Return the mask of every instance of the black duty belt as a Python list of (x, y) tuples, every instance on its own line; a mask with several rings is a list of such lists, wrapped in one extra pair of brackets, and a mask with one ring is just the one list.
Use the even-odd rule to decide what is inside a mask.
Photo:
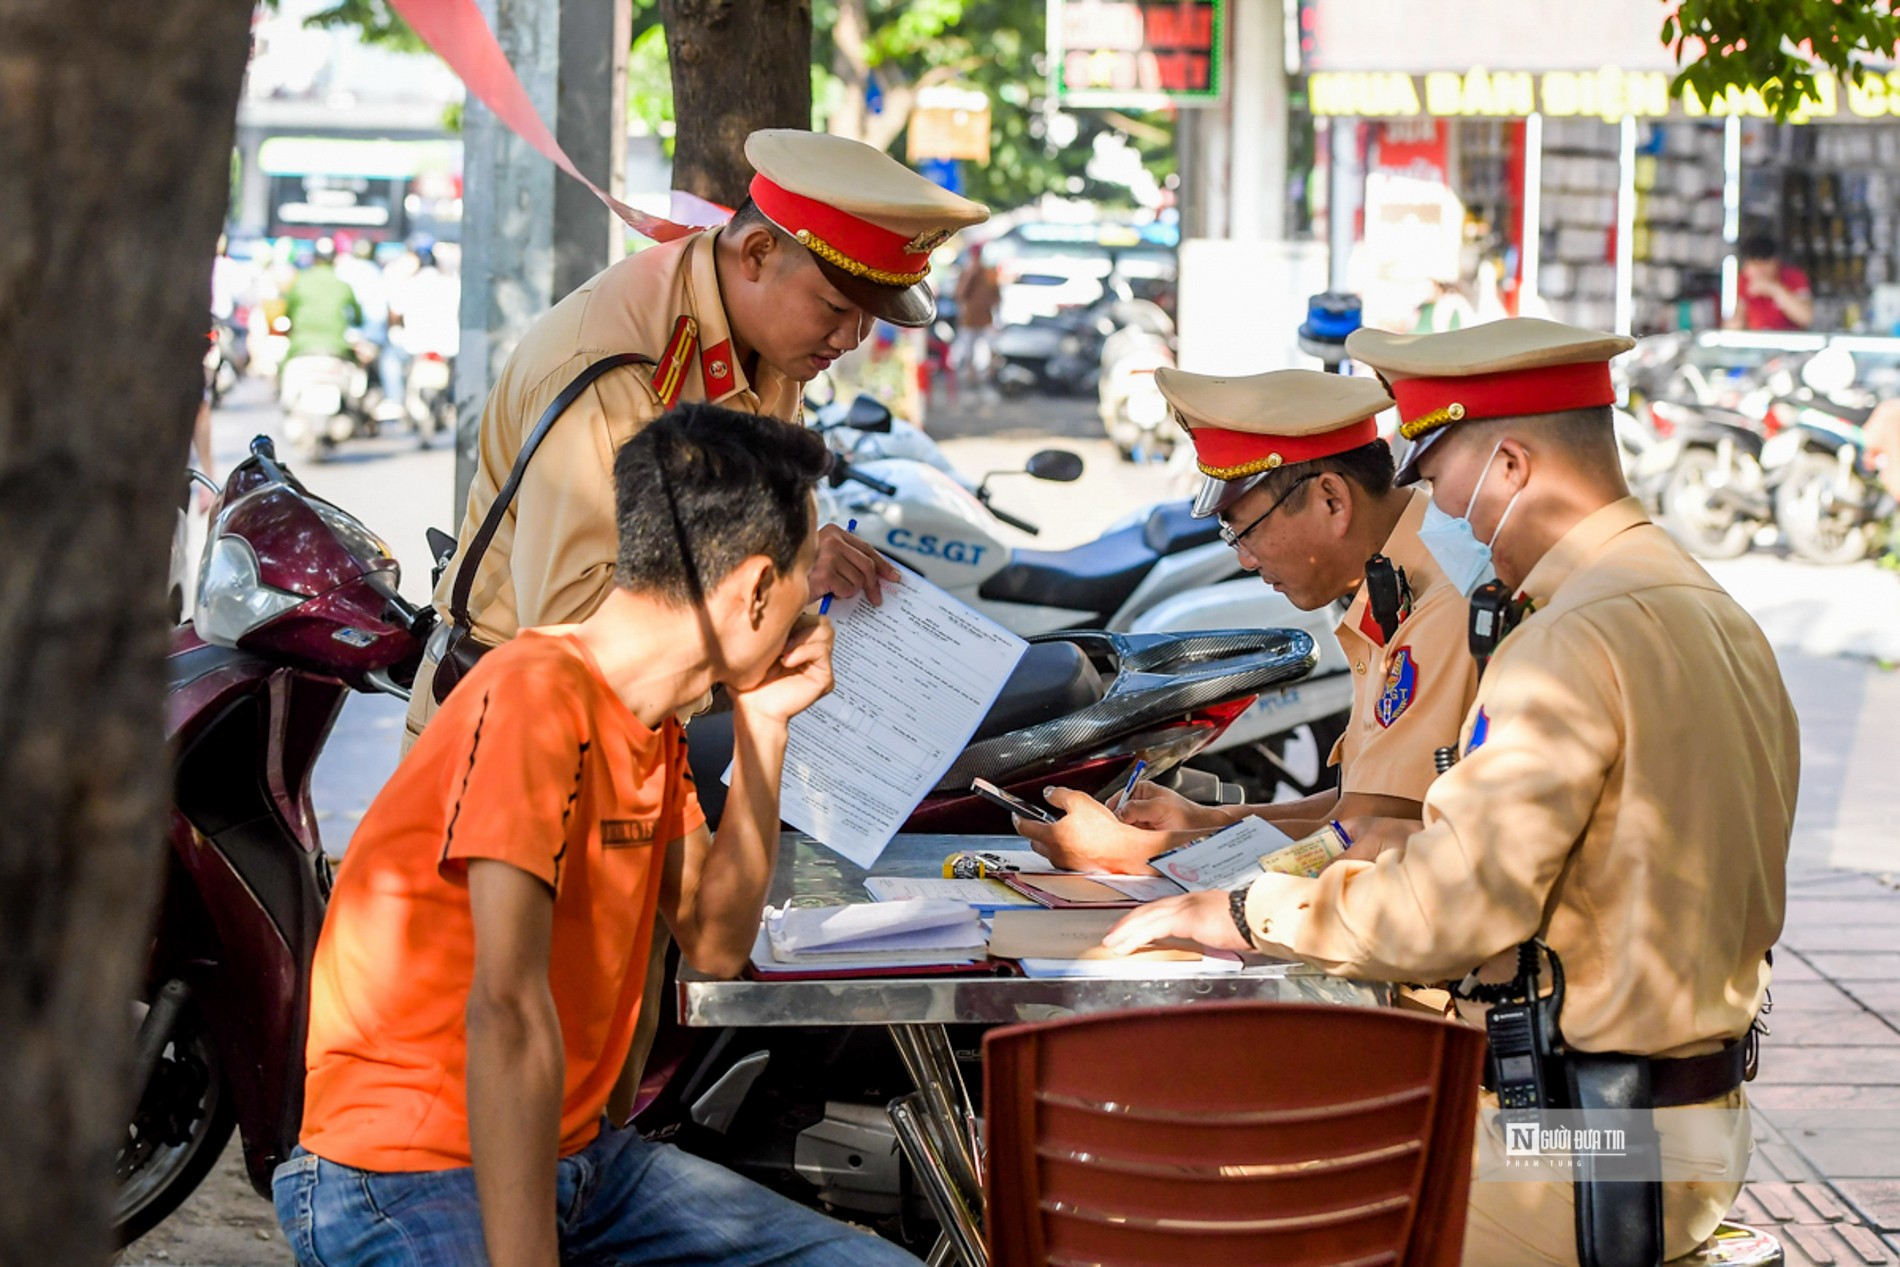
[[(1742, 1085), (1747, 1075), (1747, 1040), (1735, 1040), (1715, 1052), (1687, 1058), (1649, 1058), (1649, 1066), (1654, 1108), (1695, 1105), (1722, 1097)], [(1491, 1064), (1486, 1061), (1484, 1083), (1486, 1089), (1491, 1091)]]

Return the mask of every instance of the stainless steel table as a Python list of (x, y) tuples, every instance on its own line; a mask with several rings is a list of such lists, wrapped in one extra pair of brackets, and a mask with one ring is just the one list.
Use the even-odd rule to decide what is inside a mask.
[[(887, 1027), (917, 1091), (890, 1105), (892, 1124), (945, 1233), (929, 1259), (934, 1264), (961, 1261), (969, 1267), (987, 1267), (982, 1231), (982, 1152), (976, 1114), (958, 1070), (946, 1026), (1014, 1024), (1102, 1011), (1214, 1001), (1283, 1001), (1378, 1007), (1390, 1001), (1388, 987), (1332, 978), (1299, 964), (1287, 963), (1249, 971), (1190, 977), (1042, 979), (997, 976), (860, 978), (821, 981), (705, 980), (681, 969), (678, 1010), (685, 1025), (707, 1027), (878, 1025)], [(1014, 837), (899, 836), (869, 873), (802, 835), (786, 833), (768, 901), (773, 905), (826, 905), (870, 900), (863, 881), (871, 874), (917, 878), (939, 876), (945, 855), (963, 849), (1020, 849), (1025, 843)]]

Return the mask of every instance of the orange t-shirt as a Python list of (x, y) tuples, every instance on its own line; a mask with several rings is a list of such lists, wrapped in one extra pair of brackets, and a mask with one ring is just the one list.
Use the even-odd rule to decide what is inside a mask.
[(465, 1007), (473, 976), (474, 932), (466, 884), (467, 861), (476, 858), (504, 861), (540, 878), (556, 893), (549, 978), (561, 1025), (566, 1067), (559, 1152), (565, 1157), (590, 1143), (630, 1046), (642, 993), (666, 847), (705, 823), (688, 771), (683, 730), (670, 718), (656, 734), (637, 720), (610, 689), (582, 644), (565, 634), (528, 631), (485, 657), (439, 712), (368, 811), (342, 863), (313, 965), (302, 1145), (325, 1159), (370, 1171), (426, 1171), (471, 1165), (467, 1110)]

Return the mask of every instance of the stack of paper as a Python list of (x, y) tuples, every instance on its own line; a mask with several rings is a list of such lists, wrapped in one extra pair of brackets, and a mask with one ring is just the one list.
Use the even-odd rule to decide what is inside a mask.
[(981, 912), (1017, 907), (1032, 907), (1036, 902), (995, 879), (956, 879), (871, 876), (866, 879), (865, 887), (875, 901), (885, 903), (917, 899), (925, 899), (960, 903)]
[(1056, 909), (1128, 907), (1182, 893), (1181, 887), (1165, 877), (1110, 874), (1013, 874), (1004, 881), (1007, 886), (1042, 906)]
[(910, 900), (813, 908), (767, 909), (763, 932), (770, 963), (792, 968), (893, 967), (976, 963), (986, 956), (986, 940), (977, 912), (966, 904), (946, 901)]

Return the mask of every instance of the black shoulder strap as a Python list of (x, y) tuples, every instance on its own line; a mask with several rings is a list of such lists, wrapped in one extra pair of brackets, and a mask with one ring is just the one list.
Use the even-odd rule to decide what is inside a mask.
[(559, 416), (597, 379), (608, 371), (630, 364), (654, 364), (653, 358), (637, 353), (619, 353), (602, 358), (585, 367), (548, 406), (524, 442), (507, 479), (491, 504), (468, 549), (457, 572), (449, 606), (450, 615), (455, 624), (465, 629), (473, 625), (466, 606), (481, 561), (513, 499), (533, 455)]

